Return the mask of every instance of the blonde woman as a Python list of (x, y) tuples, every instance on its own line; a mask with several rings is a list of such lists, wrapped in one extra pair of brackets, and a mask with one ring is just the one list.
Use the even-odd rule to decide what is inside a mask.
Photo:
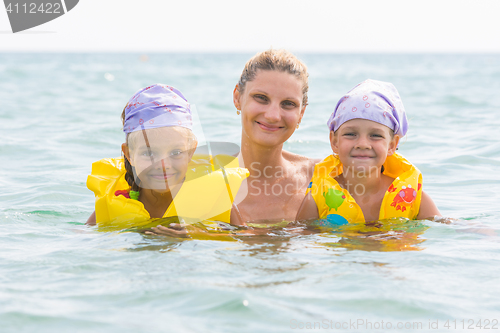
[(262, 220), (278, 220), (293, 221), (301, 204), (314, 169), (315, 160), (283, 150), (283, 145), (299, 127), (307, 106), (308, 75), (306, 66), (288, 51), (271, 49), (257, 54), (248, 61), (233, 92), (233, 101), (238, 113), (241, 117), (242, 131), (240, 161), (240, 166), (250, 170), (250, 175), (243, 184), (236, 198), (231, 215), (231, 224), (242, 225), (249, 221)]
[[(271, 49), (257, 54), (247, 62), (233, 92), (233, 100), (237, 114), (241, 116), (242, 132), (239, 166), (248, 169), (251, 174), (243, 182), (235, 198), (230, 218), (231, 224), (243, 226), (251, 222), (260, 221), (265, 226), (278, 221), (294, 221), (299, 208), (304, 198), (307, 187), (313, 174), (314, 166), (317, 161), (283, 150), (283, 145), (299, 127), (307, 105), (308, 75), (306, 66), (289, 51)], [(176, 231), (159, 225), (152, 230), (157, 234), (187, 237), (187, 231), (180, 227)]]

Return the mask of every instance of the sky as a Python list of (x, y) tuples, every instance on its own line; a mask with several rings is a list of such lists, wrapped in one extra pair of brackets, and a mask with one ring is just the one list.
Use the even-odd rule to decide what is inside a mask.
[(330, 53), (500, 53), (500, 0), (301, 0), (254, 0), (250, 1), (228, 0), (80, 0), (77, 6), (66, 14), (52, 21), (13, 35), (4, 6), (0, 8), (0, 52), (241, 52), (257, 52), (271, 47), (288, 49), (293, 52)]

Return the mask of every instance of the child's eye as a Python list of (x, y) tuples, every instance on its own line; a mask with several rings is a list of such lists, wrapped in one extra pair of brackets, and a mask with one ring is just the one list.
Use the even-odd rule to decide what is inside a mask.
[(176, 150), (175, 150), (170, 153), (170, 157), (174, 158), (178, 158), (182, 156), (183, 152), (183, 151), (178, 149)]
[(383, 135), (377, 134), (373, 134), (372, 137), (379, 138), (384, 138)]
[(141, 156), (144, 156), (149, 157), (154, 156), (154, 153), (150, 150), (145, 150), (141, 152)]
[(344, 133), (343, 136), (352, 137), (356, 135), (355, 133)]

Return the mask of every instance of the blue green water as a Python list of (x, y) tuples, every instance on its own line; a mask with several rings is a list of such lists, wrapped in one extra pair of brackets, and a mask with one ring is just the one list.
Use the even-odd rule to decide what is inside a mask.
[[(273, 230), (267, 235), (231, 242), (192, 240), (185, 241), (133, 233), (101, 232), (83, 225), (93, 209), (94, 197), (85, 184), (93, 162), (102, 158), (119, 156), (122, 138), (120, 114), (127, 100), (136, 90), (152, 83), (163, 83), (178, 87), (197, 108), (207, 140), (239, 143), (240, 125), (232, 101), (232, 90), (249, 55), (149, 54), (149, 61), (140, 61), (140, 54), (0, 54), (0, 332), (276, 332), (311, 331), (308, 326), (320, 331), (370, 332), (375, 331), (468, 331), (471, 322), (486, 321), (500, 320), (500, 244), (498, 236), (484, 236), (481, 232), (499, 232), (500, 209), (500, 55), (321, 55), (299, 54), (310, 69), (309, 105), (300, 127), (285, 145), (287, 150), (319, 159), (330, 154), (326, 122), (340, 96), (366, 78), (393, 82), (401, 94), (410, 122), (410, 131), (398, 150), (420, 168), (424, 176), (424, 188), (432, 197), (444, 215), (462, 220), (452, 225), (418, 221), (416, 235), (411, 236), (412, 226), (404, 226), (409, 242), (396, 233), (398, 226), (374, 237), (327, 232), (298, 236), (287, 230)], [(398, 323), (422, 322), (422, 328), (396, 329)], [(439, 323), (438, 329), (429, 330), (429, 321)], [(381, 321), (392, 324), (392, 329), (380, 327)]]

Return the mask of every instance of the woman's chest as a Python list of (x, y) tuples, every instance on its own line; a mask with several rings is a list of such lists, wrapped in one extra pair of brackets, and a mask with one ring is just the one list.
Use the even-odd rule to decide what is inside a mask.
[(236, 204), (244, 221), (265, 220), (286, 220), (290, 221), (294, 220), (298, 210), (304, 198), (308, 180), (304, 177), (299, 176), (281, 180), (255, 179), (249, 178), (244, 186), (239, 190), (245, 193), (244, 199), (239, 192), (240, 201)]
[(293, 221), (295, 218), (299, 207), (304, 197), (304, 193), (300, 194), (295, 194), (291, 196), (287, 196), (273, 195), (256, 197), (252, 196), (247, 197), (237, 205), (242, 218), (244, 221), (265, 220), (282, 220)]

